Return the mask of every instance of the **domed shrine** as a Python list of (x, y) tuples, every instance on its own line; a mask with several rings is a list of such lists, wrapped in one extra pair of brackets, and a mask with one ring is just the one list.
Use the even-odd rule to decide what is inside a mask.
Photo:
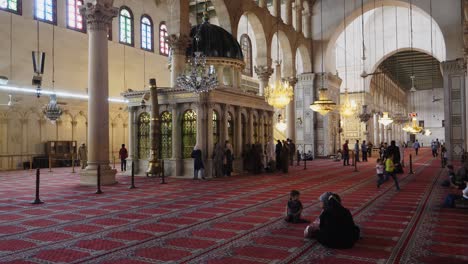
[[(242, 71), (245, 66), (241, 47), (238, 41), (226, 30), (216, 25), (211, 24), (205, 17), (204, 22), (191, 28), (189, 40), (185, 40), (185, 48), (181, 50), (180, 43), (184, 41), (178, 41), (177, 50), (174, 45), (171, 50), (170, 56), (183, 56), (180, 65), (174, 65), (175, 58), (171, 59), (170, 69), (182, 68), (181, 75), (190, 75), (192, 63), (196, 53), (201, 53), (205, 58), (204, 70), (216, 75), (217, 85), (212, 90), (205, 92), (196, 92), (185, 89), (179, 85), (172, 87), (157, 87), (160, 128), (158, 152), (163, 164), (164, 175), (173, 176), (193, 177), (193, 160), (190, 155), (196, 144), (208, 153), (202, 153), (205, 162), (205, 177), (214, 176), (212, 156), (216, 142), (224, 145), (227, 140), (232, 144), (234, 157), (233, 172), (242, 172), (243, 168), (242, 154), (246, 151), (246, 147), (257, 143), (263, 146), (273, 139), (273, 123), (274, 109), (266, 103), (264, 97), (258, 95), (258, 85), (244, 85), (242, 79)], [(152, 108), (149, 91), (145, 89), (140, 91), (131, 91), (121, 94), (128, 100), (130, 133), (129, 138), (129, 147), (136, 150), (132, 160), (135, 167), (135, 173), (144, 174), (148, 166), (148, 160), (150, 156), (150, 124)], [(174, 35), (169, 35), (169, 42), (182, 39)]]

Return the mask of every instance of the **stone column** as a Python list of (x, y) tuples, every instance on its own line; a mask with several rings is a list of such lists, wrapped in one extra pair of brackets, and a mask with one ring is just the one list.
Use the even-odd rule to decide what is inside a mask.
[(109, 166), (109, 108), (108, 97), (109, 93), (108, 68), (108, 44), (107, 33), (113, 18), (117, 16), (118, 12), (118, 8), (113, 7), (113, 0), (96, 0), (93, 2), (86, 2), (86, 4), (80, 7), (80, 12), (86, 20), (88, 31), (89, 40), (88, 55), (88, 93), (89, 97), (88, 104), (88, 161), (86, 169), (81, 171), (80, 176), (80, 183), (83, 185), (96, 185), (97, 179), (97, 169), (99, 165), (101, 169), (101, 184), (105, 185), (114, 184), (116, 171)]
[(292, 26), (293, 23), (292, 22), (293, 17), (292, 12), (292, 1), (294, 0), (286, 0), (286, 4), (285, 2), (286, 8), (285, 23), (288, 25)]
[(216, 72), (219, 85), (224, 86), (224, 66), (222, 65), (218, 65), (216, 68)]
[[(291, 139), (295, 144), (296, 142), (296, 131), (295, 104), (295, 95), (293, 95), (290, 102), (286, 107), (286, 114), (287, 124), (286, 137)], [(296, 85), (297, 81), (297, 78), (295, 77), (290, 77), (286, 79), (293, 88), (294, 92), (295, 90)]]
[(311, 17), (310, 13), (303, 13), (304, 27), (304, 32), (303, 32), (305, 37), (307, 38), (311, 38), (312, 37), (311, 24)]
[(240, 107), (236, 107), (236, 113), (235, 120), (236, 118), (235, 125), (235, 144), (238, 146), (234, 149), (236, 149), (236, 155), (237, 157), (241, 157), (242, 155), (242, 151), (246, 144), (242, 145), (243, 140), (242, 137), (242, 118), (241, 109)]
[(249, 108), (248, 109), (248, 129), (247, 140), (248, 144), (254, 144), (254, 123), (253, 121), (254, 117), (253, 113), (253, 109)]
[(373, 143), (376, 147), (376, 145), (379, 141), (378, 140), (378, 129), (379, 124), (377, 118), (377, 114), (373, 114)]
[(232, 87), (234, 88), (238, 88), (240, 87), (240, 83), (238, 81), (238, 77), (237, 79), (238, 72), (236, 68), (235, 67), (231, 67), (230, 72), (231, 70)]
[(267, 4), (266, 5), (267, 1), (268, 0), (259, 0), (259, 7), (264, 8), (266, 8)]
[(131, 164), (131, 161), (135, 160), (136, 156), (137, 136), (137, 127), (138, 123), (136, 111), (138, 107), (133, 107), (129, 106), (128, 109), (129, 113), (128, 117), (129, 117), (128, 121), (129, 127), (128, 125), (129, 131), (128, 130), (129, 136), (128, 149), (129, 155), (128, 159)]
[(257, 75), (259, 79), (260, 83), (259, 87), (259, 91), (258, 95), (263, 96), (264, 94), (264, 90), (268, 85), (269, 79), (270, 77), (273, 73), (273, 69), (269, 66), (255, 66), (254, 68)]
[(28, 141), (28, 119), (26, 118), (21, 118), (19, 119), (21, 126), (21, 152), (19, 153), (23, 154), (27, 153)]
[(264, 138), (265, 130), (264, 128), (265, 120), (264, 120), (262, 111), (259, 111), (259, 116), (258, 123), (259, 127), (258, 131), (258, 142), (262, 145), (262, 149), (263, 147), (265, 142)]
[(296, 31), (300, 33), (302, 32), (302, 12), (303, 8), (302, 5), (302, 1), (300, 0), (296, 0), (296, 9), (295, 7), (296, 15)]
[(173, 34), (168, 37), (168, 42), (171, 49), (171, 87), (176, 87), (177, 83), (176, 82), (178, 76), (184, 73), (186, 64), (185, 62), (186, 58), (185, 53), (186, 55), (186, 49), (190, 42), (189, 36), (183, 35), (177, 35)]
[(172, 127), (173, 125), (172, 134), (172, 160), (174, 160), (174, 174), (177, 176), (182, 176), (183, 167), (182, 158), (182, 147), (181, 142), (182, 136), (181, 119), (179, 105), (174, 103), (172, 106)]
[(444, 103), (445, 137), (448, 160), (460, 160), (464, 150), (467, 151), (467, 134), (466, 93), (466, 74), (465, 76), (466, 66), (463, 59), (456, 59), (458, 60), (446, 61), (441, 63), (444, 81)]
[(273, 16), (277, 17), (279, 19), (276, 21), (280, 21), (281, 19), (281, 0), (273, 0)]

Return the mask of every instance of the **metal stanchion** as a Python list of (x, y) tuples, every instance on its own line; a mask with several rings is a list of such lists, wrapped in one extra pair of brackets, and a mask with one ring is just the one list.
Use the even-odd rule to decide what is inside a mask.
[(51, 170), (52, 166), (52, 162), (50, 154), (49, 156), (49, 160), (48, 158), (49, 162), (49, 172), (52, 172), (52, 168)]
[(41, 204), (44, 203), (40, 200), (39, 195), (40, 179), (40, 170), (38, 167), (36, 170), (36, 189), (35, 200), (31, 203), (34, 204)]
[(136, 187), (134, 183), (135, 172), (134, 169), (134, 161), (132, 161), (131, 166), (132, 166), (131, 171), (131, 187), (130, 185), (129, 189), (135, 189)]
[(33, 168), (33, 159), (31, 155), (30, 160), (30, 170), (34, 169)]
[(74, 153), (72, 153), (72, 173), (75, 173), (75, 160)]
[[(161, 167), (161, 175), (162, 177), (161, 184), (167, 184), (167, 182), (165, 182), (165, 178), (164, 167), (164, 160), (162, 160), (160, 161)], [(202, 176), (204, 176), (203, 174)]]
[(414, 174), (413, 169), (412, 159), (412, 155), (411, 153), (409, 157), (409, 161), (410, 169), (409, 174)]
[(101, 189), (101, 169), (100, 165), (98, 165), (97, 172), (97, 189), (96, 194), (101, 194), (103, 193)]

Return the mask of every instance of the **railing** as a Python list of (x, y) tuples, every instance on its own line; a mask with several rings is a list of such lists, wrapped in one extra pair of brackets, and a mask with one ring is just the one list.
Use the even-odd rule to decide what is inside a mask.
[(29, 169), (32, 169), (33, 157), (33, 156), (37, 156), (42, 154), (22, 154), (4, 155), (0, 154), (0, 170), (6, 171), (7, 170), (15, 170), (20, 169), (18, 168), (24, 169), (23, 164), (23, 162), (29, 162)]

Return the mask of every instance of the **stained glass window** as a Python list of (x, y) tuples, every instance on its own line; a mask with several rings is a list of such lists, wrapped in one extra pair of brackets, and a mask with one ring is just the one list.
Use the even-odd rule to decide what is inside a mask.
[(245, 66), (243, 73), (244, 75), (251, 76), (253, 75), (252, 66), (252, 46), (251, 41), (248, 35), (247, 34), (243, 34), (240, 39), (240, 42), (244, 60)]
[(187, 110), (183, 115), (182, 124), (182, 148), (183, 158), (189, 158), (191, 157), (191, 153), (196, 143), (197, 127), (197, 115), (195, 111), (191, 110)]
[(0, 9), (14, 13), (20, 14), (21, 16), (21, 0), (0, 0)]
[(232, 145), (234, 142), (234, 120), (230, 112), (229, 111), (227, 118), (228, 118), (227, 122), (228, 130), (228, 138)]
[(168, 159), (172, 157), (172, 114), (166, 111), (161, 114), (161, 129), (160, 152), (160, 157), (163, 159)]
[(80, 13), (79, 9), (82, 4), (83, 6), (83, 0), (67, 0), (67, 24), (68, 28), (74, 29), (78, 31), (84, 32), (86, 31), (86, 27), (85, 27), (82, 15)]
[(258, 130), (259, 126), (257, 120), (257, 119), (254, 115), (253, 124), (253, 141), (254, 139), (253, 143), (257, 143), (258, 141), (258, 137), (259, 135)]
[(153, 51), (153, 25), (152, 21), (150, 17), (146, 15), (143, 15), (141, 19), (141, 49), (149, 51)]
[(150, 114), (145, 112), (141, 114), (140, 115), (138, 121), (138, 155), (139, 159), (147, 159), (149, 158), (150, 150)]
[(120, 43), (122, 43), (128, 45), (133, 46), (133, 16), (130, 10), (131, 9), (125, 8), (127, 7), (122, 7), (120, 11), (119, 20), (120, 29), (119, 27), (120, 35)]
[(168, 56), (169, 54), (169, 45), (167, 37), (168, 37), (168, 31), (165, 22), (161, 22), (161, 23), (159, 27), (159, 50), (161, 55)]
[(213, 139), (213, 143), (220, 143), (219, 140), (219, 116), (217, 112), (215, 111), (213, 111), (212, 122), (212, 127)]
[(54, 24), (56, 24), (56, 0), (36, 0), (35, 3), (35, 19), (46, 22)]

